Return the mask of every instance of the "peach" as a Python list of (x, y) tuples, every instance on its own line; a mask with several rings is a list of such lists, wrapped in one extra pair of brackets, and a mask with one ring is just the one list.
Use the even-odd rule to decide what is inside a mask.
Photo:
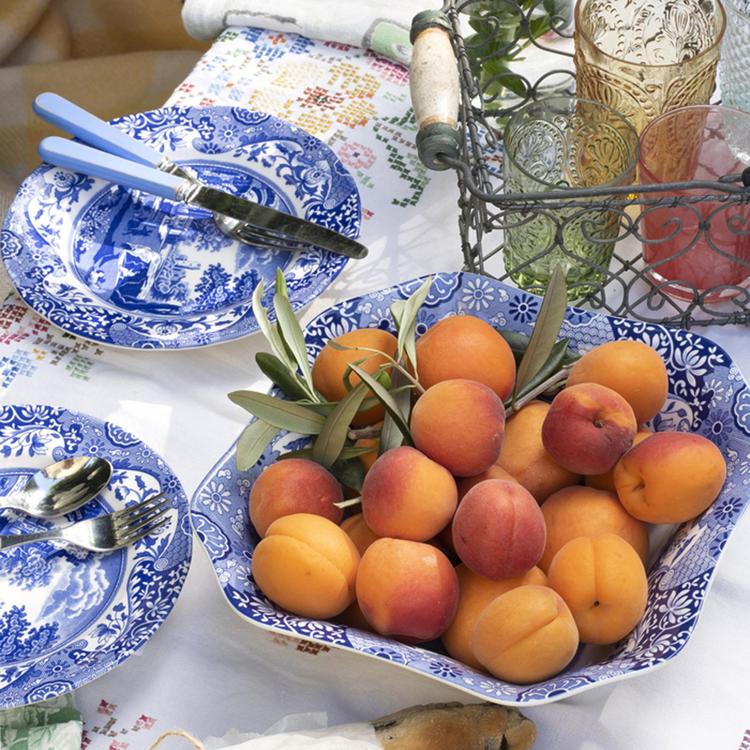
[[(611, 492), (616, 492), (614, 481), (614, 467), (608, 471), (602, 474), (595, 475), (591, 475), (584, 477), (584, 483), (590, 487)], [(652, 431), (642, 428), (634, 436), (631, 448), (637, 445), (648, 437), (653, 434)]]
[(313, 514), (299, 513), (278, 518), (268, 527), (266, 535), (255, 548), (252, 558), (252, 575), (259, 588), (271, 601), (293, 613), (306, 617), (319, 619), (332, 617), (344, 611), (354, 599), (356, 577), (360, 556), (353, 542), (341, 528), (327, 519)]
[(305, 459), (290, 458), (279, 461), (265, 468), (254, 482), (249, 497), (249, 516), (260, 537), (265, 536), (268, 526), (279, 517), (296, 513), (313, 513), (324, 517), (335, 523), (339, 523), (344, 511), (334, 504), (343, 500), (342, 488), (332, 474), (319, 464)]
[(719, 494), (726, 478), (726, 464), (721, 452), (714, 443), (699, 434), (676, 432), (659, 432), (652, 435), (624, 455), (614, 470), (614, 479), (619, 499), (630, 514), (644, 521), (652, 523), (679, 523), (692, 519), (708, 508)]
[(497, 464), (507, 471), (541, 503), (551, 494), (564, 487), (580, 483), (581, 475), (560, 466), (545, 449), (542, 440), (542, 425), (550, 408), (549, 404), (536, 400), (525, 405), (507, 420), (503, 443)]
[(471, 648), (471, 639), (476, 621), (486, 606), (499, 596), (512, 589), (524, 585), (546, 585), (546, 576), (539, 568), (534, 567), (521, 576), (499, 580), (491, 580), (475, 574), (462, 563), (456, 569), (459, 586), (459, 598), (456, 614), (450, 626), (441, 638), (446, 649), (451, 656), (471, 667), (481, 668), (481, 664), (475, 657)]
[(632, 443), (637, 427), (633, 410), (625, 399), (613, 390), (595, 383), (580, 383), (566, 388), (556, 395), (542, 425), (542, 439), (544, 447), (556, 462), (570, 471), (581, 474), (601, 474), (611, 469)]
[(387, 451), (379, 457), (365, 477), (362, 489), (362, 512), (367, 525), (378, 537), (394, 537), (419, 541), (426, 541), (436, 535), (447, 525), (456, 509), (457, 501), (457, 490), (455, 482), (449, 471), (412, 447), (403, 446)]
[(379, 537), (367, 526), (362, 513), (358, 513), (351, 516), (342, 522), (341, 527), (350, 537), (361, 555)]
[(642, 561), (631, 545), (615, 534), (605, 534), (593, 537), (579, 537), (566, 543), (553, 558), (548, 571), (548, 583), (566, 602), (575, 620), (582, 642), (600, 645), (614, 643), (627, 635), (637, 624), (645, 612), (648, 590), (647, 577)]
[(534, 585), (524, 585), (507, 591), (484, 608), (477, 621), (471, 639), (471, 646), (476, 659), (498, 679), (521, 684), (541, 681), (555, 675), (567, 666), (573, 658), (579, 645), (579, 636), (573, 616), (562, 598), (550, 588)]
[(514, 477), (508, 472), (497, 464), (494, 464), (481, 474), (469, 477), (465, 477), (457, 479), (457, 483), (459, 502), (463, 498), (468, 491), (477, 484), (488, 479), (499, 479), (509, 481), (516, 481)]
[(428, 641), (438, 637), (446, 630), (454, 616), (458, 599), (458, 582), (456, 574), (447, 557), (432, 545), (401, 539), (383, 538), (375, 541), (362, 557), (357, 576), (356, 589), (357, 600), (366, 619), (378, 633), (415, 642)]
[(495, 580), (521, 575), (536, 565), (544, 550), (546, 533), (543, 515), (534, 497), (518, 483), (495, 479), (490, 479), (475, 485), (464, 497), (453, 519), (452, 536), (456, 553), (463, 563), (476, 574)]
[(494, 464), (500, 452), (504, 433), (505, 412), (502, 400), (488, 387), (478, 382), (464, 379), (443, 380), (427, 389), (416, 402), (412, 412), (410, 425), (412, 438), (416, 447), (435, 461), (444, 466), (453, 474), (461, 477), (472, 476), (482, 473)]
[(538, 566), (546, 571), (555, 555), (568, 541), (581, 536), (595, 536), (607, 533), (612, 533), (618, 535), (631, 545), (645, 564), (648, 556), (649, 546), (648, 530), (645, 524), (632, 516), (625, 510), (615, 494), (587, 487), (577, 486), (563, 489), (549, 497), (541, 508), (546, 523), (547, 537), (545, 548)]
[(666, 401), (668, 390), (668, 376), (666, 367), (660, 355), (645, 343), (633, 340), (622, 340), (605, 343), (585, 353), (574, 365), (567, 379), (568, 386), (584, 383), (597, 383), (612, 389), (621, 395), (632, 406), (638, 425), (653, 418), (660, 410)]
[(440, 382), (453, 379), (467, 379), (482, 383), (490, 388), (503, 400), (510, 395), (515, 381), (515, 360), (509, 345), (495, 329), (482, 319), (469, 315), (458, 315), (443, 319), (428, 329), (416, 342), (416, 352), (419, 380), (426, 389)]
[[(394, 357), (397, 346), (397, 340), (390, 332), (375, 328), (370, 328), (352, 330), (332, 340), (339, 345), (349, 347), (364, 347), (378, 350), (383, 355), (356, 349), (338, 350), (327, 344), (316, 357), (312, 369), (312, 378), (315, 389), (329, 401), (339, 401), (348, 393), (343, 379), (349, 365), (363, 359), (359, 366), (371, 375), (390, 360), (383, 354)], [(358, 413), (351, 423), (356, 426), (371, 425), (383, 419), (385, 410), (380, 404)], [(349, 382), (355, 386), (361, 379), (352, 372)]]

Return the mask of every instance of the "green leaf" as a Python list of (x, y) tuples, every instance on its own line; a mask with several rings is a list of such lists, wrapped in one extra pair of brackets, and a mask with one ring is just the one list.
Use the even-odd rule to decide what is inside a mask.
[(315, 393), (303, 332), (290, 304), (286, 284), (283, 273), (279, 267), (277, 271), (275, 294), (273, 298), (276, 316), (283, 341), (289, 348), (311, 394)]
[(547, 360), (551, 353), (555, 344), (566, 313), (567, 298), (565, 274), (562, 265), (558, 263), (552, 272), (542, 304), (539, 311), (529, 343), (518, 370), (513, 395), (513, 401), (519, 392), (530, 382)]
[(342, 484), (360, 493), (364, 482), (365, 472), (363, 463), (357, 458), (353, 459), (343, 460), (336, 461), (329, 469), (332, 474)]
[(388, 391), (374, 378), (368, 373), (362, 369), (356, 366), (352, 366), (353, 371), (366, 383), (394, 420), (398, 428), (406, 438), (411, 439), (408, 424), (397, 402), (392, 394)]
[(256, 419), (245, 428), (238, 439), (235, 458), (238, 471), (245, 471), (255, 465), (262, 455), (267, 446), (279, 432), (279, 428), (268, 424), (260, 419)]
[[(515, 396), (516, 399), (521, 398), (541, 384), (556, 372), (563, 366), (567, 353), (569, 343), (569, 339), (563, 339), (555, 343), (549, 356), (545, 363), (539, 370)], [(511, 403), (512, 399), (507, 399), (506, 406)]]
[(326, 419), (309, 408), (284, 399), (278, 399), (263, 393), (251, 391), (235, 391), (228, 394), (229, 399), (258, 418), (276, 427), (297, 433), (309, 435), (318, 435)]
[(304, 386), (300, 381), (297, 375), (288, 368), (283, 361), (273, 354), (265, 352), (258, 352), (255, 356), (256, 363), (264, 374), (268, 377), (271, 382), (282, 390), (287, 397), (294, 400), (305, 399), (309, 399), (309, 394)]
[(327, 418), (313, 446), (313, 460), (328, 468), (335, 462), (345, 445), (350, 425), (367, 393), (367, 384), (361, 382), (339, 401), (337, 405)]
[(261, 331), (278, 358), (286, 365), (288, 369), (294, 371), (296, 367), (279, 333), (277, 326), (269, 322), (266, 309), (262, 306), (262, 300), (264, 289), (264, 282), (260, 280), (254, 291), (252, 299), (252, 309)]
[[(373, 452), (374, 448), (371, 446), (355, 446), (345, 446), (340, 453), (338, 460), (346, 460), (359, 457), (368, 453)], [(304, 448), (288, 452), (279, 456), (279, 460), (291, 458), (303, 458), (313, 460), (313, 448)]]
[(418, 312), (430, 291), (434, 279), (430, 277), (406, 300), (400, 313), (398, 323), (397, 355), (395, 359), (400, 360), (405, 352), (416, 371), (416, 353), (415, 349), (416, 335), (416, 324)]

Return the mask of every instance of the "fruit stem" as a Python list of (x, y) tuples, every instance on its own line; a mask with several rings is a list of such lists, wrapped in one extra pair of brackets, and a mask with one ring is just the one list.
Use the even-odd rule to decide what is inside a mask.
[(362, 498), (359, 496), (354, 498), (338, 502), (333, 504), (337, 507), (342, 509), (361, 503)]
[(361, 439), (377, 438), (380, 437), (382, 427), (374, 425), (355, 429), (350, 429), (348, 432), (348, 439), (354, 441)]
[(558, 384), (566, 380), (572, 368), (572, 364), (563, 367), (529, 392), (520, 398), (516, 399), (515, 403), (508, 408), (508, 412), (513, 413), (521, 409), (524, 405), (533, 400), (553, 386)]

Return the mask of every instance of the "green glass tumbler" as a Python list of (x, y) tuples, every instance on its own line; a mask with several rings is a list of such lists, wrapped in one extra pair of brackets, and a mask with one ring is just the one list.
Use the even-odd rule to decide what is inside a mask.
[[(571, 96), (553, 96), (530, 102), (515, 113), (507, 125), (504, 134), (504, 192), (506, 196), (535, 193), (581, 188), (633, 184), (638, 155), (638, 137), (634, 128), (623, 115), (600, 103)], [(601, 206), (601, 200), (579, 198), (549, 202), (536, 199), (505, 214), (504, 257), (505, 270), (519, 287), (543, 294), (555, 265), (561, 262), (565, 270), (569, 299), (579, 299), (595, 292), (606, 278), (616, 239), (619, 233), (622, 213)]]

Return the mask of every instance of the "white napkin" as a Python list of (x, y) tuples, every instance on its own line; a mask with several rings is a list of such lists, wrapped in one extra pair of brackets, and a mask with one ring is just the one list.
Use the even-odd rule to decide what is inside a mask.
[(198, 39), (212, 39), (228, 26), (252, 26), (282, 32), (293, 32), (307, 37), (366, 48), (407, 65), (411, 55), (409, 32), (412, 18), (422, 10), (441, 7), (441, 3), (434, 0), (202, 0), (185, 0), (182, 16), (187, 32)]

